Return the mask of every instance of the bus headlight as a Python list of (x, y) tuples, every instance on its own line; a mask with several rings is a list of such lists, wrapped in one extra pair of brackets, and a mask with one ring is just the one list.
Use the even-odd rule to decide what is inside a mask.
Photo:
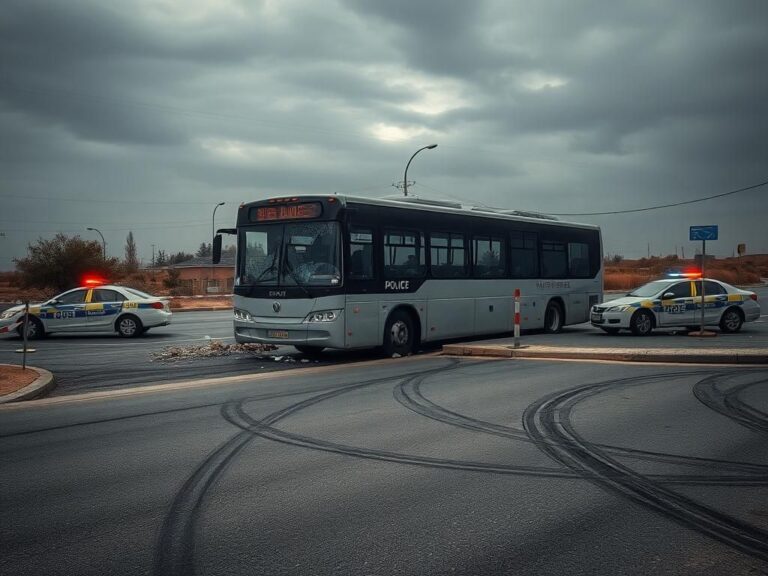
[(341, 310), (327, 310), (325, 311), (319, 311), (310, 313), (305, 319), (304, 322), (331, 322), (336, 320), (341, 314)]
[(247, 322), (254, 322), (252, 315), (247, 311), (235, 308), (234, 311), (234, 319)]

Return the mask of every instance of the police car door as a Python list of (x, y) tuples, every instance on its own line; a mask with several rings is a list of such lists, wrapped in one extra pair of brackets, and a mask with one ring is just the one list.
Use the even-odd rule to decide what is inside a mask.
[(673, 285), (665, 289), (661, 297), (662, 310), (659, 314), (659, 324), (663, 326), (681, 326), (694, 325), (694, 314), (695, 308), (691, 281), (686, 280)]
[(101, 288), (93, 288), (90, 300), (86, 307), (88, 318), (88, 323), (89, 329), (97, 330), (112, 329), (114, 322), (122, 308), (123, 301), (127, 300), (123, 295), (114, 290)]
[(53, 304), (45, 306), (41, 313), (44, 317), (47, 331), (55, 332), (58, 331), (74, 331), (86, 329), (87, 321), (85, 307), (86, 296), (89, 289), (77, 289), (65, 293), (57, 297)]

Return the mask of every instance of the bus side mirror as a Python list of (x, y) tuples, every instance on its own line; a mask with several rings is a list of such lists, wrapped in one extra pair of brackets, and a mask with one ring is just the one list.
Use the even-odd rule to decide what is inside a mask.
[(220, 262), (221, 258), (222, 238), (221, 234), (216, 234), (213, 239), (212, 254), (212, 260), (213, 264), (217, 264)]

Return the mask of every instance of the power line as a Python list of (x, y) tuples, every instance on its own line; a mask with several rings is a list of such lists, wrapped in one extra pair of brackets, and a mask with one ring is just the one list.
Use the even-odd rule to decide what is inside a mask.
[(731, 195), (768, 185), (768, 180), (761, 183), (723, 193), (697, 199), (686, 201), (634, 209), (601, 212), (581, 213), (550, 213), (551, 215), (560, 216), (585, 216), (610, 215), (632, 213), (648, 211), (691, 204)]
[(0, 195), (0, 198), (5, 199), (35, 200), (71, 202), (106, 203), (137, 204), (137, 205), (154, 204), (184, 205), (191, 204), (209, 205), (211, 201), (191, 201), (187, 200), (179, 201), (139, 200), (123, 200), (105, 199), (77, 198), (55, 197), (20, 195)]

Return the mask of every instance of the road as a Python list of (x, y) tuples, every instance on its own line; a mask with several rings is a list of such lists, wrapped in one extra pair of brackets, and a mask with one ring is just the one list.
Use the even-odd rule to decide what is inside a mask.
[[(144, 385), (206, 377), (267, 372), (316, 365), (341, 364), (377, 358), (374, 351), (325, 353), (320, 362), (299, 356), (293, 347), (283, 347), (272, 353), (260, 355), (242, 354), (219, 357), (195, 357), (172, 362), (154, 360), (155, 354), (170, 346), (190, 347), (203, 345), (214, 339), (227, 343), (233, 343), (231, 311), (201, 312), (176, 313), (170, 326), (154, 329), (143, 337), (135, 340), (122, 339), (114, 335), (56, 335), (34, 343), (37, 352), (30, 356), (29, 364), (50, 370), (56, 374), (57, 386), (51, 393), (55, 396), (134, 385)], [(672, 330), (660, 330), (645, 338), (632, 337), (629, 333), (611, 336), (586, 324), (566, 327), (561, 334), (528, 333), (524, 335), (524, 343), (570, 346), (607, 347), (763, 347), (768, 351), (768, 286), (754, 289), (759, 295), (762, 309), (767, 315), (758, 322), (746, 324), (740, 334), (723, 334), (713, 339), (693, 339)], [(0, 339), (0, 363), (19, 363), (21, 357), (15, 352), (21, 345), (17, 337)], [(427, 348), (427, 352), (437, 349), (433, 346)]]
[(632, 365), (605, 363), (454, 359), (432, 355), (228, 378), (191, 385), (174, 384), (51, 399), (0, 408), (0, 517), (0, 573), (5, 574), (394, 574), (758, 574), (768, 570), (768, 369)]

